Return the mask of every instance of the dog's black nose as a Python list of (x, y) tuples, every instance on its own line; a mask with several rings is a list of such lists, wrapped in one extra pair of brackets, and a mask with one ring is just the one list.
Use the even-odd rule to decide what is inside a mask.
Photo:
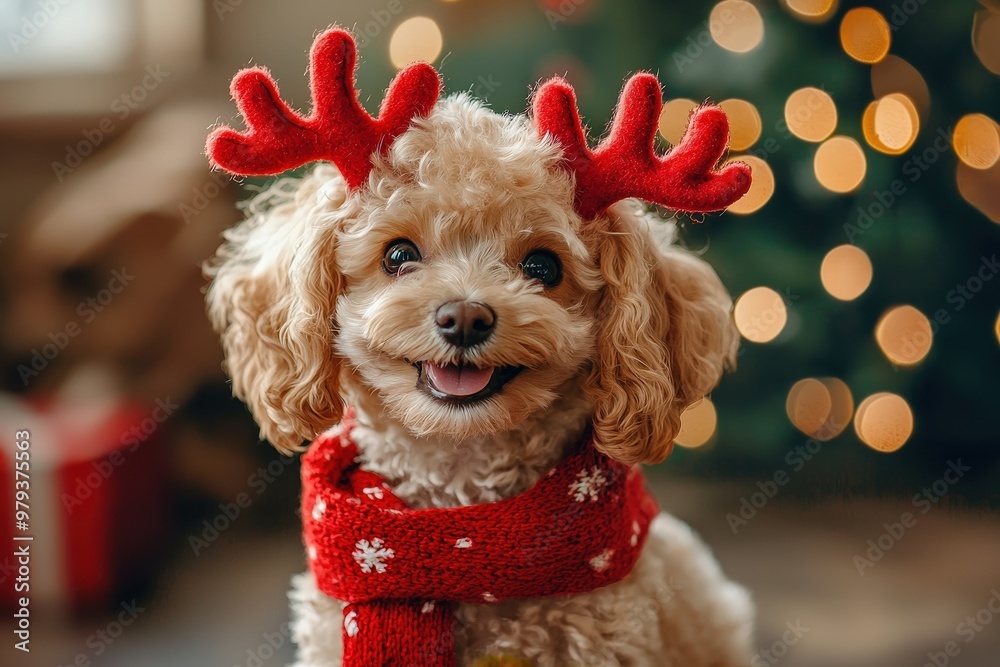
[(494, 328), (496, 319), (494, 311), (485, 304), (461, 300), (448, 302), (440, 306), (435, 313), (435, 322), (442, 337), (448, 342), (458, 347), (470, 347), (486, 340), (491, 334)]

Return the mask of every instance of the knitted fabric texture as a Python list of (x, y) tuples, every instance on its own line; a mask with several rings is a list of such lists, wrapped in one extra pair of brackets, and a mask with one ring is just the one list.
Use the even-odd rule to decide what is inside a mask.
[(351, 423), (346, 422), (317, 438), (302, 459), (304, 541), (319, 589), (327, 595), (345, 601), (343, 629), (344, 667), (455, 667), (453, 627), (456, 602), (490, 604), (501, 600), (578, 594), (620, 581), (631, 571), (641, 552), (650, 522), (659, 510), (638, 467), (619, 464), (597, 451), (589, 436), (562, 462), (523, 494), (493, 503), (455, 508), (410, 509), (393, 494), (381, 477), (359, 468), (357, 447), (350, 438)]

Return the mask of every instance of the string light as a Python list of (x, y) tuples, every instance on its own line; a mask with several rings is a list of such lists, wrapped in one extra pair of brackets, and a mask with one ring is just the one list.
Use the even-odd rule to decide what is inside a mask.
[(729, 212), (741, 215), (746, 215), (756, 212), (768, 202), (774, 193), (775, 183), (773, 172), (767, 162), (760, 158), (752, 155), (742, 155), (731, 159), (726, 162), (740, 161), (745, 163), (751, 168), (751, 184), (748, 192), (736, 202), (726, 209)]
[(717, 425), (717, 413), (714, 405), (708, 397), (704, 397), (690, 406), (682, 413), (680, 428), (675, 438), (675, 443), (685, 448), (697, 448), (709, 442), (715, 433)]
[(759, 343), (767, 343), (779, 335), (787, 322), (787, 310), (783, 299), (777, 292), (770, 288), (761, 286), (750, 289), (738, 298), (734, 307), (734, 318), (737, 329), (743, 337), (752, 342)]
[(955, 127), (952, 141), (955, 152), (964, 164), (977, 169), (984, 170), (993, 167), (1000, 158), (1000, 128), (993, 119), (983, 114), (976, 113), (967, 115), (961, 118)]
[(889, 55), (883, 60), (871, 67), (871, 83), (874, 99), (880, 99), (892, 93), (901, 93), (910, 99), (915, 106), (921, 118), (926, 119), (930, 105), (930, 91), (924, 78), (917, 69), (900, 57), (893, 55)]
[(933, 334), (928, 318), (913, 306), (905, 305), (892, 308), (883, 315), (876, 326), (875, 335), (879, 346), (888, 359), (895, 364), (905, 366), (913, 365), (920, 362), (929, 352), (932, 344)]
[(874, 64), (885, 58), (888, 53), (891, 42), (891, 30), (883, 15), (876, 10), (869, 7), (863, 7), (849, 10), (842, 20), (840, 27), (840, 38), (843, 49), (851, 58), (866, 64)]
[(870, 285), (873, 273), (872, 264), (867, 254), (859, 248), (848, 243), (837, 247), (829, 251), (824, 258), (820, 268), (821, 281), (825, 290), (834, 298), (844, 301), (851, 301), (860, 296)]
[(662, 108), (658, 122), (658, 130), (665, 140), (674, 145), (679, 143), (687, 126), (691, 112), (698, 106), (696, 102), (689, 99), (679, 98), (668, 101)]
[(886, 453), (895, 451), (902, 447), (913, 433), (913, 413), (904, 398), (891, 393), (883, 392), (867, 397), (859, 406), (855, 416), (855, 430), (859, 438), (872, 449)]
[(764, 34), (764, 26), (762, 18), (756, 7), (751, 3), (744, 0), (724, 0), (714, 6), (709, 16), (709, 27), (711, 35), (715, 42), (724, 49), (738, 53), (745, 53), (757, 47), (762, 41)]
[(730, 150), (735, 151), (748, 150), (759, 138), (762, 131), (762, 124), (760, 114), (754, 105), (747, 101), (739, 99), (728, 99), (719, 104), (720, 108), (726, 113), (729, 122), (730, 132)]
[(856, 189), (863, 182), (867, 168), (867, 163), (862, 148), (855, 139), (845, 136), (835, 136), (825, 141), (817, 150), (814, 160), (814, 171), (817, 179), (822, 186), (835, 193), (847, 193)]
[(807, 87), (795, 91), (787, 99), (784, 110), (785, 121), (789, 130), (797, 137), (804, 140), (814, 142), (821, 142), (831, 135), (836, 128), (838, 116), (836, 106), (831, 96), (824, 91), (814, 87)]
[(439, 27), (433, 19), (421, 16), (416, 16), (401, 22), (392, 35), (389, 46), (390, 60), (395, 67), (399, 69), (413, 62), (420, 61), (432, 62), (438, 58), (443, 47), (443, 38)]
[(802, 20), (813, 23), (820, 23), (826, 21), (835, 14), (838, 4), (838, 0), (782, 0), (782, 4), (794, 15)]

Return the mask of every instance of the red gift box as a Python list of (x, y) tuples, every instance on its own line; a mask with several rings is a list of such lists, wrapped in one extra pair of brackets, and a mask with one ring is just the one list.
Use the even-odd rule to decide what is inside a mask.
[[(32, 606), (69, 608), (75, 610), (113, 603), (124, 590), (144, 584), (160, 560), (167, 529), (167, 480), (161, 444), (163, 423), (177, 407), (165, 399), (147, 407), (106, 398), (67, 401), (29, 400), (0, 394), (0, 536), (5, 546), (0, 547), (0, 603), (13, 608), (20, 597), (30, 596)], [(15, 440), (25, 440), (23, 431), (29, 432), (28, 530), (19, 529), (15, 512)], [(30, 588), (26, 592), (14, 549), (30, 544)], [(33, 536), (31, 541), (15, 541), (15, 537)]]

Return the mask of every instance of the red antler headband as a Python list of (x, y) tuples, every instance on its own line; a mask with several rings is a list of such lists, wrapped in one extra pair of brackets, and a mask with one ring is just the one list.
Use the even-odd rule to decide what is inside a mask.
[(439, 74), (427, 63), (414, 63), (399, 72), (388, 88), (377, 119), (372, 117), (360, 106), (354, 79), (357, 55), (355, 42), (348, 32), (339, 28), (331, 28), (320, 34), (314, 42), (310, 56), (310, 88), (313, 101), (313, 112), (306, 118), (292, 110), (281, 100), (276, 83), (266, 69), (258, 67), (242, 70), (233, 79), (230, 92), (248, 126), (248, 132), (242, 133), (228, 127), (217, 128), (208, 138), (206, 151), (213, 165), (237, 175), (272, 175), (317, 160), (329, 160), (337, 166), (350, 187), (357, 188), (365, 181), (372, 167), (371, 155), (385, 152), (396, 137), (407, 129), (413, 118), (426, 116), (435, 104), (441, 87)]
[(728, 123), (725, 113), (716, 106), (702, 106), (692, 114), (687, 130), (679, 144), (662, 157), (655, 154), (654, 140), (662, 103), (662, 91), (655, 75), (639, 72), (626, 83), (621, 93), (608, 137), (593, 150), (589, 149), (578, 111), (573, 89), (563, 78), (555, 77), (539, 87), (533, 102), (534, 121), (540, 133), (551, 135), (563, 148), (566, 167), (576, 175), (576, 210), (584, 220), (595, 217), (619, 200), (634, 197), (681, 211), (706, 212), (724, 209), (746, 194), (751, 182), (750, 169), (745, 163), (733, 162), (716, 171), (715, 166), (728, 146)]
[[(213, 165), (237, 175), (272, 175), (319, 159), (335, 163), (351, 188), (361, 187), (372, 168), (371, 156), (385, 152), (396, 137), (407, 129), (414, 118), (428, 115), (436, 102), (442, 85), (438, 73), (427, 63), (412, 64), (400, 71), (389, 86), (377, 118), (371, 117), (360, 105), (354, 82), (357, 53), (353, 37), (341, 28), (330, 28), (317, 37), (310, 54), (310, 87), (313, 100), (313, 112), (306, 118), (292, 110), (281, 100), (276, 83), (265, 68), (256, 67), (240, 71), (231, 82), (231, 93), (249, 129), (242, 133), (226, 126), (214, 130), (207, 140), (207, 152)], [(576, 209), (583, 219), (594, 218), (620, 199), (635, 197), (682, 211), (713, 211), (725, 208), (745, 194), (750, 184), (750, 167), (736, 162), (714, 170), (728, 144), (728, 125), (724, 111), (711, 105), (697, 109), (680, 144), (663, 156), (656, 156), (653, 145), (662, 101), (661, 87), (653, 74), (643, 73), (631, 77), (621, 93), (609, 136), (593, 150), (589, 150), (572, 87), (563, 79), (555, 77), (539, 87), (533, 102), (534, 121), (540, 133), (551, 135), (564, 150), (564, 165), (576, 175)]]

